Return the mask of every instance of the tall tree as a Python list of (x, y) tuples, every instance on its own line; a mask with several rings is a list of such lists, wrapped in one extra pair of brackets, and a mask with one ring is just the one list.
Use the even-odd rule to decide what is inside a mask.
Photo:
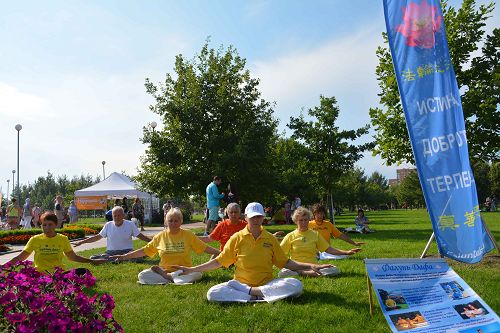
[(406, 204), (413, 208), (423, 207), (425, 205), (425, 201), (419, 179), (418, 173), (415, 170), (406, 176), (398, 187), (396, 195), (399, 202), (402, 205)]
[(273, 152), (273, 169), (275, 172), (275, 179), (273, 182), (273, 189), (276, 193), (277, 200), (272, 204), (282, 204), (285, 198), (291, 199), (298, 195), (301, 198), (303, 203), (308, 203), (317, 202), (319, 199), (317, 192), (315, 190), (307, 173), (308, 166), (307, 153), (307, 148), (302, 144), (293, 138), (280, 137), (276, 142)]
[(222, 175), (224, 180), (238, 183), (242, 200), (260, 200), (271, 192), (269, 184), (272, 178), (271, 157), (270, 151), (276, 137), (277, 122), (273, 117), (273, 110), (270, 103), (262, 99), (258, 87), (259, 81), (251, 77), (249, 70), (245, 68), (245, 59), (240, 57), (233, 47), (216, 50), (209, 48), (208, 41), (202, 48), (200, 53), (191, 60), (187, 60), (181, 55), (177, 55), (175, 63), (175, 77), (167, 73), (164, 83), (157, 86), (146, 79), (146, 91), (153, 96), (156, 103), (150, 106), (151, 111), (161, 116), (164, 127), (158, 131), (145, 127), (142, 142), (149, 145), (141, 162), (141, 168), (136, 179), (147, 189), (160, 195), (184, 198), (193, 194), (203, 194), (207, 185), (212, 179), (213, 175)]
[[(442, 5), (451, 58), (461, 92), (461, 96), (470, 154), (473, 159), (495, 160), (499, 158), (500, 146), (500, 110), (498, 106), (500, 102), (500, 54), (498, 50), (500, 46), (500, 31), (496, 29), (488, 36), (480, 54), (471, 60), (472, 55), (478, 50), (485, 33), (484, 29), (485, 23), (494, 8), (494, 4), (476, 6), (476, 0), (464, 0), (461, 7), (457, 10), (443, 1)], [(415, 163), (406, 126), (390, 52), (385, 44), (379, 47), (376, 52), (379, 62), (376, 68), (376, 74), (380, 90), (379, 95), (382, 108), (370, 108), (371, 122), (376, 131), (374, 154), (380, 155), (389, 165), (402, 162)], [(387, 45), (387, 35), (383, 33), (384, 40)]]
[(320, 96), (320, 105), (308, 110), (308, 115), (316, 120), (306, 121), (302, 113), (298, 118), (291, 117), (288, 127), (293, 130), (292, 138), (296, 139), (307, 148), (306, 156), (308, 163), (305, 172), (310, 176), (312, 183), (318, 191), (319, 196), (331, 195), (334, 184), (344, 173), (353, 168), (354, 164), (362, 157), (362, 152), (370, 148), (371, 144), (362, 144), (356, 145), (352, 143), (368, 132), (369, 125), (355, 130), (340, 130), (335, 123), (339, 115), (340, 110), (336, 103), (335, 97), (328, 97)]

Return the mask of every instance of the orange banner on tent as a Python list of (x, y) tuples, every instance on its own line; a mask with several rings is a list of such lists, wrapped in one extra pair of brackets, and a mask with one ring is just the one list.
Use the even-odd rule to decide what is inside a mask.
[(105, 210), (107, 207), (107, 197), (105, 196), (94, 196), (92, 197), (77, 197), (76, 200), (76, 205), (78, 210)]

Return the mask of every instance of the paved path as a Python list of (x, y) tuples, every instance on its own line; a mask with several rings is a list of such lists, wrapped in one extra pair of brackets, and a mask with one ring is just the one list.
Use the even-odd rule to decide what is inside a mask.
[[(102, 239), (92, 243), (86, 243), (74, 248), (75, 252), (79, 252), (91, 249), (98, 248), (106, 247), (106, 239)], [(0, 254), (0, 265), (5, 263), (16, 256), (21, 252), (25, 245), (14, 245), (10, 247), (13, 248), (14, 252), (4, 254)], [(151, 237), (165, 229), (162, 227), (146, 227), (144, 232), (143, 230), (144, 235)], [(205, 228), (205, 224), (201, 222), (192, 223), (183, 225), (182, 228), (187, 229)], [(34, 255), (33, 252), (28, 259), (29, 260), (33, 261)], [(72, 244), (75, 241), (71, 241)]]

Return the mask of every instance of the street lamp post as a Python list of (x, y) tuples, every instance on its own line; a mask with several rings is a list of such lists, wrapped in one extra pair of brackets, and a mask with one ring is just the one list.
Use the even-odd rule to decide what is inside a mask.
[(102, 160), (103, 172), (103, 181), (106, 177), (105, 176), (105, 163), (107, 162), (103, 161)]
[[(153, 204), (152, 193), (150, 193), (150, 224), (152, 224), (153, 220)], [(157, 128), (157, 123), (154, 121), (153, 120), (150, 124), (150, 127), (152, 128), (153, 134), (155, 131), (156, 126)]]
[(8, 183), (7, 190), (7, 196), (6, 194), (7, 201), (8, 203), (9, 197), (9, 191), (10, 179), (7, 179), (7, 185)]
[(15, 183), (14, 178), (16, 170), (12, 170), (12, 184), (13, 182), (12, 195), (10, 196), (14, 197), (15, 193)]
[(17, 197), (18, 203), (20, 203), (20, 198), (19, 179), (19, 140), (20, 136), (19, 134), (22, 127), (19, 123), (15, 127), (15, 128), (17, 132), (17, 193), (18, 199)]

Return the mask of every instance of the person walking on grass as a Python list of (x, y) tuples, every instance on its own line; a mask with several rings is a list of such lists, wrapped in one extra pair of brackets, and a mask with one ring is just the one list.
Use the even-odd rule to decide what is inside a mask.
[[(16, 264), (17, 262), (26, 260), (34, 251), (34, 261), (35, 267), (38, 271), (50, 273), (54, 272), (56, 267), (61, 267), (64, 271), (66, 268), (62, 260), (65, 255), (69, 260), (81, 263), (90, 263), (96, 265), (107, 262), (103, 259), (90, 259), (77, 255), (73, 250), (67, 236), (55, 232), (58, 224), (58, 218), (55, 213), (49, 211), (42, 214), (40, 218), (43, 233), (35, 236), (31, 237), (21, 253), (7, 262), (10, 264)], [(84, 268), (76, 269), (77, 274), (82, 275), (89, 270)]]
[(216, 269), (222, 266), (228, 267), (234, 263), (235, 269), (234, 279), (211, 287), (207, 293), (207, 299), (211, 302), (244, 302), (261, 301), (272, 302), (289, 297), (297, 297), (302, 293), (303, 285), (299, 280), (292, 278), (273, 279), (273, 265), (281, 268), (285, 267), (291, 270), (312, 270), (318, 272), (322, 269), (332, 267), (332, 265), (321, 265), (297, 262), (286, 257), (278, 242), (272, 234), (262, 228), (262, 224), (265, 216), (264, 208), (260, 203), (252, 202), (245, 209), (247, 225), (244, 229), (234, 234), (226, 244), (223, 250), (216, 258), (195, 267), (180, 266), (172, 266), (176, 269), (182, 270), (183, 274), (192, 274)]
[(214, 176), (212, 182), (208, 185), (206, 189), (206, 193), (208, 213), (208, 217), (206, 225), (206, 228), (204, 236), (208, 236), (215, 227), (217, 223), (218, 219), (218, 213), (220, 204), (220, 200), (226, 195), (223, 192), (219, 194), (218, 188), (223, 180), (218, 176)]
[[(293, 212), (292, 219), (298, 228), (285, 236), (280, 245), (284, 252), (289, 255), (292, 260), (307, 263), (317, 263), (317, 258), (316, 256), (318, 251), (334, 255), (352, 255), (362, 250), (355, 248), (348, 250), (341, 250), (331, 247), (329, 243), (317, 232), (309, 229), (309, 222), (311, 215), (310, 211), (303, 207), (299, 207)], [(317, 271), (310, 269), (293, 271), (284, 267), (277, 276), (281, 277), (294, 276), (298, 275), (311, 277), (330, 276), (338, 275), (340, 272), (336, 266), (334, 266)]]
[(88, 238), (74, 243), (74, 246), (77, 247), (83, 244), (95, 242), (105, 237), (107, 241), (107, 248), (105, 254), (94, 255), (89, 258), (93, 259), (104, 259), (109, 260), (109, 256), (124, 254), (131, 252), (133, 249), (132, 236), (147, 242), (151, 241), (152, 239), (142, 234), (133, 222), (125, 219), (125, 214), (124, 209), (120, 206), (115, 206), (112, 211), (113, 221), (107, 222), (102, 229), (97, 235)]
[(192, 266), (191, 256), (192, 252), (199, 254), (204, 252), (214, 256), (221, 252), (207, 245), (192, 232), (181, 228), (183, 217), (181, 210), (178, 208), (172, 208), (166, 215), (166, 229), (154, 236), (152, 240), (142, 248), (126, 254), (111, 256), (110, 259), (116, 259), (119, 261), (147, 256), (152, 257), (159, 253), (160, 259), (160, 263), (148, 269), (141, 271), (138, 275), (139, 283), (144, 284), (184, 284), (196, 282), (201, 279), (202, 273), (194, 272), (185, 276), (179, 276), (181, 272), (176, 270), (176, 265), (188, 266)]

